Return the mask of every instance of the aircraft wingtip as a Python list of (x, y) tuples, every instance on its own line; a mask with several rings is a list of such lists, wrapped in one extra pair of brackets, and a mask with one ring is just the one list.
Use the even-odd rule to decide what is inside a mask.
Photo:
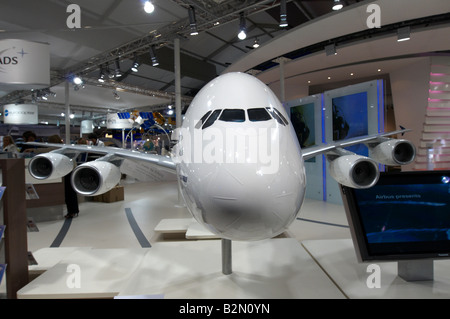
[[(406, 128), (400, 125), (400, 129), (402, 130), (406, 130)], [(403, 131), (402, 136), (404, 136), (405, 132), (404, 133)]]

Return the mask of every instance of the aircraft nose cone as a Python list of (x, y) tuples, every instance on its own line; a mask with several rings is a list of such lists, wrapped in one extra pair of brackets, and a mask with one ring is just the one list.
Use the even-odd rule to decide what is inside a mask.
[(218, 167), (209, 173), (207, 178), (203, 178), (203, 192), (195, 192), (195, 197), (190, 209), (196, 219), (213, 232), (226, 239), (248, 241), (265, 239), (274, 237), (282, 233), (291, 222), (295, 219), (303, 199), (303, 192), (295, 193), (292, 189), (301, 189), (300, 184), (305, 182), (286, 168), (282, 169), (276, 174), (263, 175), (249, 164), (235, 165), (224, 167)]

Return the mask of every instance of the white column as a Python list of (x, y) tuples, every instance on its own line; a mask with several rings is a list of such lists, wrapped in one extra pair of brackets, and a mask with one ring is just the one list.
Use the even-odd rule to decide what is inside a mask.
[(284, 68), (284, 64), (285, 60), (283, 58), (279, 58), (280, 72), (280, 98), (282, 103), (286, 102), (285, 101), (285, 79)]
[(180, 41), (177, 37), (174, 41), (174, 55), (175, 77), (175, 97), (176, 119), (176, 126), (177, 128), (181, 127), (182, 122), (181, 97), (181, 75), (180, 52)]
[(68, 145), (70, 144), (70, 112), (69, 93), (69, 81), (66, 81), (65, 84), (65, 136), (65, 144)]
[[(177, 129), (181, 127), (182, 123), (181, 96), (181, 74), (180, 51), (180, 41), (177, 37), (174, 41), (174, 59), (175, 81), (175, 98), (176, 120), (176, 127)], [(178, 207), (185, 207), (184, 202), (179, 186), (178, 189)]]

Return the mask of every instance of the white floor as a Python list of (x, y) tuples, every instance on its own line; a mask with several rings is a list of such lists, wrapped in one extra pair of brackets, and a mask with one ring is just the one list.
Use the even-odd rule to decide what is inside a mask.
[[(186, 208), (180, 205), (176, 182), (125, 184), (125, 200), (113, 203), (104, 203), (89, 201), (80, 201), (80, 215), (72, 220), (68, 231), (60, 245), (63, 251), (70, 251), (72, 247), (78, 247), (76, 257), (66, 258), (62, 266), (54, 271), (47, 271), (36, 279), (46, 283), (64, 280), (61, 285), (55, 285), (55, 296), (61, 297), (60, 287), (67, 289), (65, 279), (60, 273), (66, 274), (66, 264), (84, 262), (89, 266), (92, 261), (104, 263), (91, 272), (82, 272), (98, 280), (97, 275), (118, 274), (118, 269), (132, 277), (127, 277), (118, 296), (155, 296), (164, 292), (165, 298), (205, 298), (230, 295), (239, 298), (271, 298), (275, 296), (288, 299), (311, 298), (311, 293), (318, 293), (317, 298), (449, 298), (450, 278), (447, 271), (448, 263), (440, 262), (436, 267), (436, 280), (425, 283), (408, 283), (398, 278), (396, 262), (383, 265), (383, 288), (372, 292), (367, 285), (367, 267), (357, 263), (343, 206), (306, 198), (297, 218), (283, 235), (291, 239), (271, 240), (269, 245), (264, 244), (250, 249), (240, 247), (240, 243), (235, 243), (233, 250), (237, 267), (232, 276), (223, 276), (220, 272), (220, 244), (217, 239), (203, 239), (196, 242), (179, 236), (169, 239), (154, 231), (155, 227), (164, 219), (181, 219), (192, 218)], [(40, 232), (28, 232), (28, 247), (31, 252), (50, 247), (66, 222), (62, 220), (37, 223)], [(131, 256), (116, 262), (108, 262), (109, 255), (101, 257), (97, 255), (113, 248), (116, 260), (116, 251)], [(153, 248), (143, 249), (135, 233), (136, 225)], [(33, 281), (29, 290), (23, 292), (22, 297), (30, 298), (42, 285)], [(144, 254), (145, 262), (136, 261), (140, 267), (132, 269), (122, 263), (133, 265), (133, 258)], [(130, 211), (136, 222), (134, 230), (129, 221)], [(89, 285), (84, 285), (83, 296), (91, 292)], [(199, 261), (205, 275), (200, 278), (198, 274)], [(207, 253), (212, 257), (205, 262), (202, 257)], [(148, 276), (160, 272), (167, 275)], [(0, 287), (0, 299), (5, 287)], [(53, 257), (49, 252), (49, 264)], [(205, 279), (209, 285), (202, 285)], [(100, 289), (94, 285), (95, 292)], [(293, 264), (301, 269), (294, 269)]]
[[(107, 203), (87, 201), (80, 201), (80, 213), (78, 217), (73, 219), (69, 229), (60, 247), (124, 248), (137, 248), (141, 247), (131, 227), (126, 215), (126, 208), (130, 209), (142, 233), (151, 244), (164, 239), (159, 234), (154, 232), (154, 228), (162, 219), (179, 218), (187, 218), (191, 216), (185, 207), (179, 205), (177, 186), (175, 182), (168, 182), (164, 183), (134, 183), (125, 185), (125, 200), (113, 203)], [(350, 238), (348, 225), (343, 206), (310, 199), (306, 199), (301, 209), (297, 220), (292, 223), (286, 235), (299, 241), (317, 239), (331, 239)], [(46, 222), (36, 223), (40, 232), (28, 232), (28, 250), (32, 252), (48, 247), (52, 244), (64, 224), (64, 219)]]
[[(176, 182), (165, 182), (163, 183), (123, 183), (125, 191), (125, 200), (112, 203), (95, 202), (81, 198), (79, 203), (80, 211), (79, 216), (71, 221), (70, 226), (58, 247), (84, 247), (101, 249), (122, 248), (133, 250), (143, 248), (135, 233), (136, 227), (133, 229), (128, 218), (131, 213), (144, 237), (152, 246), (158, 242), (165, 241), (184, 241), (189, 240), (180, 236), (169, 239), (153, 229), (164, 219), (191, 218), (190, 214), (180, 201)], [(300, 246), (302, 241), (320, 239), (340, 239), (351, 238), (343, 206), (310, 199), (305, 200), (297, 218), (283, 235), (297, 240)], [(28, 232), (28, 250), (33, 253), (41, 249), (51, 247), (67, 222), (64, 218), (59, 220), (37, 223), (38, 232)], [(4, 295), (5, 285), (3, 281), (0, 290), (0, 298)]]

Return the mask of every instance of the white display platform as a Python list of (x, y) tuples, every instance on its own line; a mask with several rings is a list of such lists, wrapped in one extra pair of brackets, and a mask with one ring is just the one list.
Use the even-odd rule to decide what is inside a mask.
[(157, 225), (154, 229), (155, 232), (163, 233), (185, 233), (189, 227), (190, 224), (196, 220), (193, 218), (173, 218), (171, 219), (162, 219)]
[[(32, 281), (17, 292), (17, 299), (49, 299), (78, 298), (112, 298), (118, 294), (134, 272), (139, 266), (142, 260), (149, 248), (141, 248), (139, 249), (77, 249), (69, 254), (54, 266)], [(74, 265), (79, 267), (79, 279), (80, 287), (71, 287), (72, 279), (77, 275), (73, 270)]]
[(120, 292), (119, 297), (132, 296), (163, 296), (167, 298), (197, 299), (206, 298), (220, 299), (225, 298), (235, 299), (244, 298), (254, 299), (259, 298), (273, 299), (278, 298), (288, 299), (293, 298), (343, 298), (345, 297), (296, 240), (283, 238), (254, 242), (232, 242), (232, 264), (233, 272), (230, 276), (222, 273), (221, 240), (178, 242), (166, 242), (156, 243), (146, 255), (141, 264), (127, 283), (126, 287)]
[(197, 222), (194, 218), (174, 218), (172, 219), (164, 219), (160, 221), (154, 229), (155, 232), (160, 233), (170, 238), (170, 235), (179, 234), (185, 234), (185, 239), (218, 239), (219, 237), (211, 232), (202, 225)]
[(54, 247), (50, 248), (44, 248), (40, 249), (35, 252), (33, 252), (33, 256), (37, 263), (37, 265), (29, 265), (28, 267), (30, 275), (39, 275), (43, 273), (54, 266), (72, 253), (77, 250), (84, 249), (92, 249), (89, 247), (81, 247), (83, 248), (77, 247)]
[[(352, 240), (350, 239), (340, 239), (338, 240), (319, 240), (303, 241), (302, 245), (333, 280), (347, 297), (351, 299), (378, 298), (400, 298), (404, 299), (409, 298), (418, 298), (422, 299), (429, 298), (450, 298), (450, 260), (444, 260), (434, 261), (434, 281), (419, 281), (409, 282), (397, 276), (397, 262), (390, 262), (358, 263)], [(369, 288), (367, 284), (368, 278), (369, 280), (369, 286), (373, 286), (373, 277), (369, 278), (373, 273), (373, 271), (368, 271), (368, 265), (375, 264), (380, 267), (380, 288)]]
[[(255, 242), (232, 242), (233, 273), (226, 276), (222, 272), (221, 240), (210, 240), (156, 243), (151, 248), (133, 249), (75, 249), (55, 265), (17, 292), (18, 299), (109, 298), (173, 298), (193, 299), (250, 298), (284, 299), (297, 298), (326, 298), (341, 299), (345, 297), (337, 287), (312, 259), (297, 240), (288, 238), (281, 238)], [(79, 287), (70, 288), (70, 283), (76, 274), (70, 270), (73, 265), (79, 266)]]
[(185, 235), (186, 239), (219, 239), (219, 236), (213, 233), (203, 226), (196, 221), (194, 219), (194, 221), (190, 223)]

